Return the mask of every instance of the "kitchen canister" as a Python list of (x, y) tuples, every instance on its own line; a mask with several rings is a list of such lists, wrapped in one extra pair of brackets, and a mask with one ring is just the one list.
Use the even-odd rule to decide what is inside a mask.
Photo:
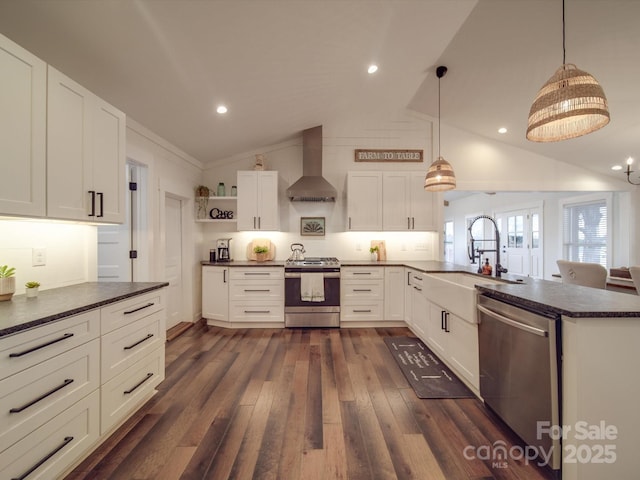
[(220, 182), (217, 187), (217, 196), (226, 196), (225, 185), (223, 182)]
[(235, 197), (236, 195), (237, 197), (237, 186), (235, 185), (234, 184), (231, 188), (231, 196)]

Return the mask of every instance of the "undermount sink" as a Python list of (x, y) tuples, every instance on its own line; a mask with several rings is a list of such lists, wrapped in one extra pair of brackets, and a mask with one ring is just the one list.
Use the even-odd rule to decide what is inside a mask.
[(476, 299), (477, 293), (474, 285), (498, 284), (509, 283), (498, 279), (462, 272), (442, 272), (438, 273), (428, 273), (423, 274), (423, 293), (427, 299), (454, 314), (471, 323), (477, 323), (476, 314)]

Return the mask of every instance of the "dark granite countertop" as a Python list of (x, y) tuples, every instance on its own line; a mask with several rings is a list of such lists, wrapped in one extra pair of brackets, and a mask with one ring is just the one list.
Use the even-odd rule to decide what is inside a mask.
[[(477, 286), (478, 290), (488, 296), (532, 310), (578, 318), (617, 317), (640, 317), (640, 296), (609, 290), (604, 290), (572, 285), (565, 285), (557, 281), (526, 278), (504, 273), (502, 277), (504, 284), (486, 284)], [(438, 261), (422, 261), (400, 260), (396, 261), (340, 260), (341, 267), (360, 266), (403, 266), (425, 273), (461, 272), (477, 274), (475, 267), (470, 265), (461, 265)], [(234, 261), (223, 265), (233, 266), (284, 266), (284, 261), (263, 262), (241, 261)], [(222, 265), (203, 262), (202, 265)]]
[(0, 337), (9, 335), (53, 321), (100, 307), (167, 286), (167, 282), (90, 282), (81, 284), (40, 291), (37, 298), (26, 298), (26, 295), (14, 295), (10, 301), (0, 302)]

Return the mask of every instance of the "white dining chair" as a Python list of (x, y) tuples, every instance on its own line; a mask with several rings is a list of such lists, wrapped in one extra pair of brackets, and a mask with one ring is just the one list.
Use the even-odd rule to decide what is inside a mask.
[(595, 288), (606, 289), (607, 272), (606, 268), (599, 264), (592, 263), (576, 262), (561, 260), (556, 260), (558, 265), (563, 283), (569, 284), (580, 285)]
[(635, 265), (637, 266), (633, 266), (629, 267), (630, 274), (636, 289), (636, 293), (640, 296), (640, 265)]

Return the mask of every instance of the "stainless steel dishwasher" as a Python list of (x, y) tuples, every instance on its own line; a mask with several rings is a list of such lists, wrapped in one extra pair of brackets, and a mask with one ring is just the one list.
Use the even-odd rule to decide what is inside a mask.
[(560, 352), (559, 337), (560, 320), (556, 315), (530, 311), (479, 294), (477, 304), (478, 316), (480, 379), (480, 393), (485, 402), (526, 444), (551, 453), (549, 465), (553, 470), (560, 471), (562, 458), (560, 441), (540, 431), (538, 422), (545, 422), (547, 428), (560, 425), (560, 399), (559, 364)]

